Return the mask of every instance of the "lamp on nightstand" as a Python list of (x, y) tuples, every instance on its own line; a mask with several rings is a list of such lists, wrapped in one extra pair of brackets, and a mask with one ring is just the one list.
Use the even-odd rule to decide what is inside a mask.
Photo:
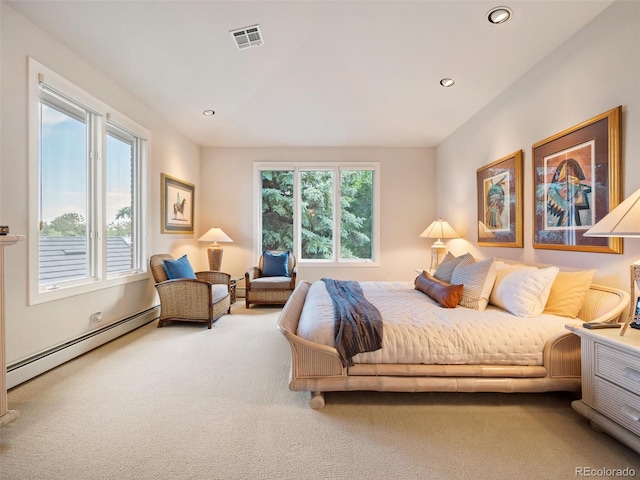
[(209, 265), (210, 271), (221, 271), (221, 266), (223, 250), (218, 242), (233, 242), (233, 240), (218, 227), (213, 227), (197, 240), (211, 242), (213, 243), (207, 248)]
[(459, 236), (447, 222), (440, 218), (432, 223), (420, 234), (420, 237), (427, 238), (433, 238), (437, 239), (433, 244), (431, 248), (431, 260), (430, 271), (435, 270), (446, 253), (446, 248), (441, 239), (448, 239), (459, 238)]
[[(587, 231), (584, 235), (596, 237), (640, 237), (640, 190), (638, 190), (627, 198)], [(640, 260), (630, 266), (630, 291), (632, 298), (636, 298), (635, 291), (636, 287), (640, 290)], [(631, 301), (629, 314), (620, 335), (624, 335), (627, 328), (632, 321), (637, 325), (640, 318), (640, 312), (636, 312), (636, 305)]]

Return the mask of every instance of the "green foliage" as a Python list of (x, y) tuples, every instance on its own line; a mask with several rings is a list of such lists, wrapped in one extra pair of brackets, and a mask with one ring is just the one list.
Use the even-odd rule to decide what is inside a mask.
[(131, 236), (132, 232), (132, 206), (126, 206), (119, 209), (115, 217), (115, 221), (111, 223), (107, 226), (107, 236), (122, 237)]
[(41, 231), (41, 236), (59, 237), (72, 236), (86, 236), (86, 223), (84, 217), (77, 213), (66, 213), (49, 222), (51, 223), (44, 222)]
[[(301, 259), (331, 259), (333, 255), (333, 196), (334, 170), (301, 171), (301, 232), (302, 246)], [(341, 259), (372, 259), (371, 234), (372, 230), (373, 192), (373, 172), (366, 170), (340, 171), (340, 183), (341, 193), (340, 208), (341, 212), (340, 225)], [(263, 249), (293, 249), (293, 212), (294, 202), (293, 193), (294, 171), (262, 171), (262, 235)]]
[(301, 173), (301, 210), (302, 224), (301, 228), (302, 244), (302, 258), (311, 259), (331, 259), (333, 251), (333, 171), (310, 171)]
[[(75, 213), (66, 213), (57, 217), (48, 223), (44, 222), (40, 235), (51, 237), (86, 236), (86, 221), (82, 215)], [(132, 221), (131, 214), (132, 210), (130, 206), (120, 208), (115, 217), (115, 221), (109, 224), (107, 228), (107, 236), (130, 236), (132, 231)]]
[(294, 178), (293, 171), (262, 171), (262, 245), (264, 250), (293, 250), (293, 187)]
[(359, 170), (355, 171), (341, 171), (341, 257), (347, 259), (351, 258), (364, 259), (371, 259), (373, 254), (372, 249), (371, 235), (373, 226), (373, 172), (369, 170)]

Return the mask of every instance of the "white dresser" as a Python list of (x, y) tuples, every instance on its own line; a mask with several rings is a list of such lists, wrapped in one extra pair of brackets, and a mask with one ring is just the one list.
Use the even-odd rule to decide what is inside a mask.
[(640, 330), (628, 328), (624, 336), (620, 336), (620, 329), (600, 329), (592, 330), (569, 325), (565, 327), (581, 337), (582, 373), (582, 399), (571, 402), (574, 410), (589, 419), (593, 427), (607, 432), (640, 454)]

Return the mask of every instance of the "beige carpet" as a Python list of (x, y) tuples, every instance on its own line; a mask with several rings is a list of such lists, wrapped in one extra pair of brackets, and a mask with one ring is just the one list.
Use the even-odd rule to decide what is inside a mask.
[(238, 302), (230, 315), (221, 318), (210, 331), (200, 324), (171, 324), (158, 330), (155, 322), (9, 391), (9, 407), (21, 411), (19, 419), (0, 430), (0, 480), (53, 479), (161, 479), (351, 479), (576, 479), (576, 468), (632, 468), (640, 476), (640, 457), (605, 434), (597, 432), (569, 407), (573, 394), (404, 394), (359, 392), (326, 394), (327, 407), (317, 412), (308, 407), (309, 394), (288, 391), (289, 346), (275, 327), (279, 309), (258, 307), (248, 311)]

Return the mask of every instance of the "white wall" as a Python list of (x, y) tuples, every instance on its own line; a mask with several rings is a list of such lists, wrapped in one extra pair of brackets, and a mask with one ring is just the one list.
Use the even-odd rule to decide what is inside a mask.
[[(640, 239), (624, 239), (624, 255), (532, 249), (533, 200), (531, 146), (537, 142), (618, 106), (622, 104), (623, 199), (640, 187), (640, 68), (640, 1), (618, 1), (526, 74), (438, 146), (436, 150), (437, 168), (438, 208), (451, 224), (468, 241), (455, 244), (456, 254), (468, 251), (481, 258), (493, 256), (537, 264), (553, 264), (569, 269), (597, 268), (596, 282), (629, 289), (629, 265), (640, 258)], [(520, 149), (524, 151), (524, 249), (483, 247), (477, 247), (476, 169)], [(452, 172), (467, 172), (463, 176)]]
[[(300, 267), (297, 278), (312, 281), (327, 276), (343, 279), (374, 280), (411, 280), (416, 277), (415, 269), (428, 265), (430, 241), (417, 237), (438, 214), (435, 208), (435, 173), (434, 150), (429, 148), (203, 148), (201, 155), (201, 194), (200, 235), (213, 226), (220, 226), (235, 242), (231, 244), (223, 244), (224, 250), (222, 269), (234, 275), (242, 275), (255, 261), (252, 248), (254, 235), (253, 214), (253, 162), (381, 162), (381, 262), (379, 267)], [(206, 266), (206, 244), (202, 244), (199, 257)]]
[[(27, 56), (31, 56), (93, 95), (114, 107), (151, 131), (149, 178), (149, 234), (150, 253), (182, 251), (185, 243), (188, 250), (195, 251), (193, 236), (160, 235), (160, 173), (164, 172), (196, 184), (199, 177), (199, 148), (187, 140), (150, 108), (139, 101), (61, 43), (44, 33), (2, 1), (1, 31), (2, 57), (1, 101), (2, 127), (0, 198), (0, 222), (10, 225), (12, 233), (26, 233), (28, 225), (27, 168)], [(7, 359), (10, 364), (88, 332), (96, 327), (88, 321), (91, 312), (102, 311), (103, 318), (100, 327), (149, 308), (157, 303), (151, 279), (70, 298), (29, 307), (27, 298), (28, 284), (27, 242), (21, 242), (12, 248), (5, 262), (6, 284)]]

